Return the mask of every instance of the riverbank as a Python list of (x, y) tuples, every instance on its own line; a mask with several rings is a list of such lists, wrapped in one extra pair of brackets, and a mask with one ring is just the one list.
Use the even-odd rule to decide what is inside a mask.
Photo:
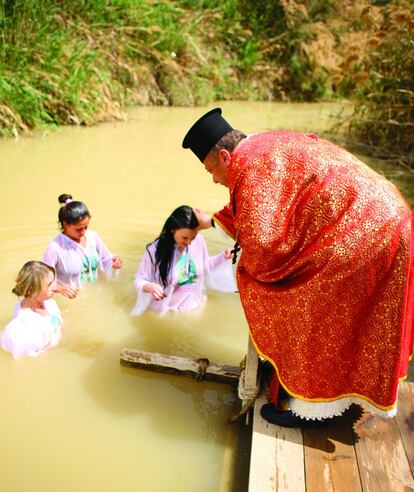
[(355, 103), (355, 113), (344, 124), (350, 128), (352, 136), (380, 149), (387, 155), (400, 154), (406, 162), (414, 167), (412, 70), (414, 66), (414, 8), (408, 0), (341, 2), (296, 2), (292, 0), (264, 0), (257, 4), (242, 0), (180, 0), (156, 3), (143, 0), (118, 0), (82, 2), (39, 0), (0, 0), (0, 134), (16, 136), (43, 125), (91, 125), (101, 121), (124, 118), (123, 108), (134, 105), (165, 105), (182, 106), (205, 105), (217, 100), (308, 101), (348, 98)]

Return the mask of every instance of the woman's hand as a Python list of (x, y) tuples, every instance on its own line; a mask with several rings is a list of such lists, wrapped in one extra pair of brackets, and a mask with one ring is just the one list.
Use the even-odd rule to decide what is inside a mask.
[(56, 284), (54, 291), (62, 295), (67, 298), (71, 299), (76, 298), (79, 292), (79, 288), (71, 288), (60, 284)]
[(112, 268), (115, 269), (120, 269), (122, 267), (123, 263), (120, 257), (118, 256), (113, 256), (112, 259)]
[(157, 301), (161, 300), (167, 296), (163, 287), (160, 285), (156, 283), (147, 283), (142, 289), (146, 292), (151, 293), (153, 300)]
[(199, 228), (197, 229), (206, 229), (212, 226), (211, 221), (211, 216), (197, 208), (194, 208), (193, 210), (196, 217), (199, 223)]
[(234, 256), (234, 254), (231, 249), (228, 248), (224, 250), (224, 258), (227, 260), (232, 260)]

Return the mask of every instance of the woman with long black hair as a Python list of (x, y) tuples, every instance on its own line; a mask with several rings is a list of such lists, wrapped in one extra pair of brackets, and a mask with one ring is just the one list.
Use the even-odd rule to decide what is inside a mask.
[(204, 238), (198, 234), (199, 223), (192, 208), (184, 205), (177, 208), (167, 219), (158, 238), (148, 244), (135, 277), (135, 284), (138, 294), (138, 300), (131, 314), (140, 315), (148, 308), (163, 313), (170, 311), (180, 311), (189, 312), (201, 306), (206, 301), (205, 286), (224, 292), (232, 292), (236, 290), (231, 263), (232, 253), (227, 249), (215, 256), (209, 257)]

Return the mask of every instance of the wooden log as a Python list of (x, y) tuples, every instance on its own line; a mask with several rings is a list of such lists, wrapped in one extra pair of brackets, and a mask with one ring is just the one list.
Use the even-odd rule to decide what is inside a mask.
[(230, 384), (237, 384), (239, 377), (239, 368), (234, 366), (226, 365), (220, 365), (203, 358), (194, 360), (189, 358), (174, 356), (134, 349), (124, 348), (121, 352), (121, 365), (170, 374), (187, 376), (198, 379)]

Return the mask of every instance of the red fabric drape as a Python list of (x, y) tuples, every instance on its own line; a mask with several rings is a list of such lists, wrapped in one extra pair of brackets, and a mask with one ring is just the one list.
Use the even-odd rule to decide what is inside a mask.
[(273, 363), (281, 383), (291, 395), (310, 401), (330, 401), (346, 396), (359, 396), (386, 410), (395, 404), (399, 379), (405, 376), (413, 344), (413, 318), (414, 300), (413, 215), (410, 208), (394, 186), (343, 149), (314, 135), (284, 131), (252, 135), (233, 152), (229, 172), (230, 204), (214, 215), (237, 239), (242, 248), (237, 274), (240, 294), (253, 341), (260, 354)]
[(224, 208), (212, 216), (214, 219), (223, 230), (230, 236), (234, 239), (236, 238), (236, 231), (234, 225), (234, 218), (230, 204), (227, 204)]

